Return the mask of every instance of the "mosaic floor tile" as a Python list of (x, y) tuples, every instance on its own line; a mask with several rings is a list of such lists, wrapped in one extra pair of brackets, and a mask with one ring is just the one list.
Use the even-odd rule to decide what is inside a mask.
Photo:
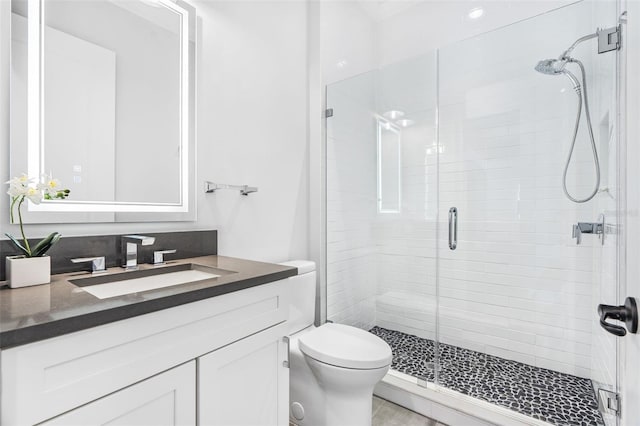
[[(439, 384), (459, 392), (515, 411), (558, 426), (603, 426), (604, 422), (599, 412), (596, 397), (590, 380), (458, 347), (439, 343)], [(375, 327), (369, 331), (382, 338), (391, 346), (393, 354), (392, 369), (416, 377), (434, 382), (434, 367), (435, 341), (379, 327)]]

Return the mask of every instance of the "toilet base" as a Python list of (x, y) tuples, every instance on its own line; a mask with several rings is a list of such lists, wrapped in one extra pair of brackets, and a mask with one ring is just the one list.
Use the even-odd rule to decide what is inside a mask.
[[(299, 426), (371, 426), (373, 388), (384, 377), (390, 366), (376, 369), (366, 370), (347, 369), (322, 363), (305, 355), (299, 350), (297, 339), (293, 338), (291, 342), (290, 355), (291, 376), (290, 381), (290, 421)], [(300, 419), (300, 405), (304, 412), (304, 416)]]

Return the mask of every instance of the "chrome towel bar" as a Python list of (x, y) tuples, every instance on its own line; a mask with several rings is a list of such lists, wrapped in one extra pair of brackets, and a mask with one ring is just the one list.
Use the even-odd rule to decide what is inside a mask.
[(257, 187), (251, 187), (247, 185), (238, 185), (220, 184), (208, 181), (205, 181), (205, 193), (212, 193), (220, 189), (225, 189), (238, 190), (243, 195), (247, 195), (250, 193), (259, 191)]

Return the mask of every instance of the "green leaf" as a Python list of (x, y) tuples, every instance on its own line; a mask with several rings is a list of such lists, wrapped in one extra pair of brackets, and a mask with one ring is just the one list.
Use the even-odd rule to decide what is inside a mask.
[(32, 250), (32, 257), (38, 257), (42, 256), (61, 238), (61, 234), (54, 232), (39, 242)]
[(4, 234), (14, 243), (14, 244), (19, 250), (23, 252), (23, 253), (26, 257), (30, 257), (30, 253), (29, 252), (18, 240), (11, 235), (7, 233)]

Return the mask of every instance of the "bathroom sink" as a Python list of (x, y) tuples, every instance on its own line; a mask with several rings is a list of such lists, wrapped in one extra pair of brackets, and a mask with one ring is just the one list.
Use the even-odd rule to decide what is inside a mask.
[(70, 282), (96, 297), (102, 299), (151, 290), (177, 285), (197, 282), (235, 273), (236, 272), (190, 263), (166, 266), (142, 270), (70, 280)]

